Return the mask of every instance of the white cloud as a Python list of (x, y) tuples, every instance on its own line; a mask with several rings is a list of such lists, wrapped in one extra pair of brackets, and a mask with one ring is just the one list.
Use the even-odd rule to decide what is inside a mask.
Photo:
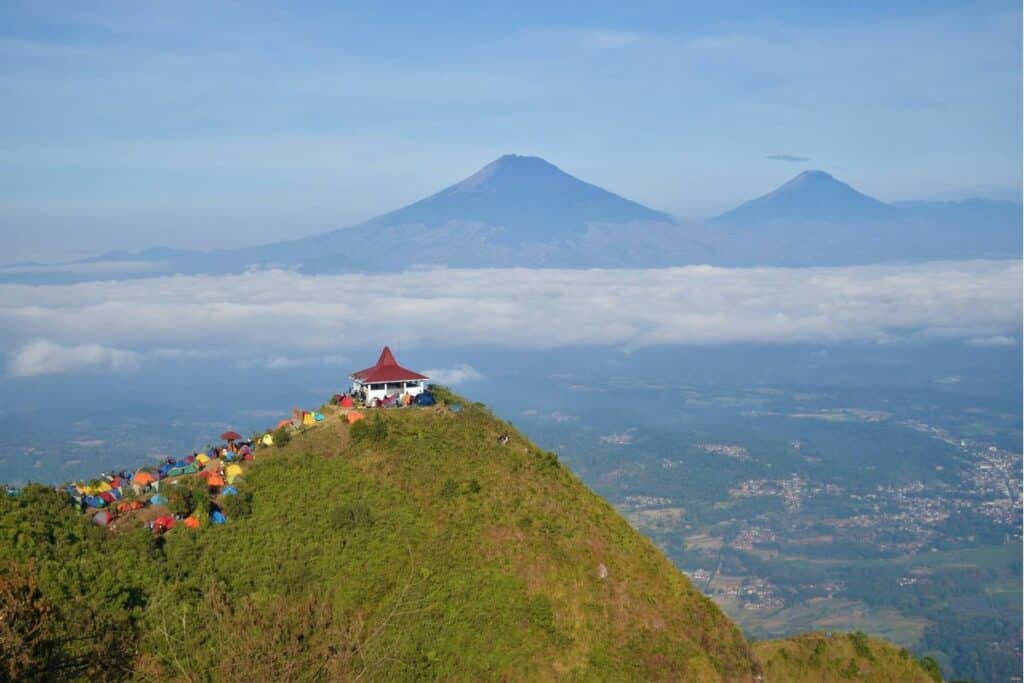
[(323, 356), (316, 354), (314, 355), (299, 357), (292, 357), (284, 355), (276, 355), (270, 358), (264, 363), (264, 367), (268, 369), (289, 369), (297, 367), (316, 365), (343, 365), (349, 362), (346, 357), (334, 355)]
[(100, 347), (147, 349), (174, 347), (219, 352), (239, 360), (261, 356), (278, 365), (354, 347), (398, 342), (405, 347), (469, 345), (536, 349), (575, 345), (607, 345), (625, 348), (678, 344), (779, 343), (867, 340), (882, 341), (939, 336), (968, 340), (1016, 335), (1022, 321), (1020, 261), (974, 261), (904, 265), (793, 269), (781, 268), (732, 269), (705, 266), (642, 270), (539, 270), (517, 269), (425, 271), (408, 277), (358, 275), (308, 276), (280, 270), (225, 276), (183, 276), (46, 286), (0, 285), (0, 342), (10, 348), (38, 339), (86, 350), (88, 358), (123, 358), (95, 351)]
[(459, 364), (453, 367), (441, 369), (430, 369), (422, 372), (426, 375), (433, 381), (440, 384), (454, 386), (482, 379), (483, 375), (473, 367), (466, 364)]
[(45, 340), (39, 340), (25, 345), (11, 356), (8, 367), (9, 375), (16, 377), (29, 377), (47, 374), (74, 372), (85, 370), (114, 371), (122, 371), (134, 369), (138, 366), (140, 355), (135, 352), (116, 349), (94, 344), (84, 344), (72, 346), (64, 346)]
[(967, 345), (982, 347), (1015, 347), (1018, 343), (1017, 339), (1011, 336), (1001, 335), (995, 336), (973, 338), (966, 341)]

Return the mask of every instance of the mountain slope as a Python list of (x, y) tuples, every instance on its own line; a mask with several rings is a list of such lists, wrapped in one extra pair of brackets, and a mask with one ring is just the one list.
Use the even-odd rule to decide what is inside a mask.
[[(79, 531), (50, 490), (27, 490), (21, 499), (0, 499), (0, 561), (34, 572), (43, 596), (57, 610), (66, 605), (65, 632), (88, 620), (117, 633), (126, 646), (113, 657), (148, 677), (270, 680), (286, 661), (294, 678), (493, 680), (750, 680), (759, 669), (739, 630), (649, 542), (546, 452), (542, 452), (484, 409), (469, 405), (457, 413), (447, 408), (385, 411), (350, 430), (336, 417), (296, 434), (287, 445), (261, 450), (228, 510), (229, 524), (192, 530), (179, 527), (160, 538), (143, 528), (102, 537), (78, 516)], [(497, 440), (503, 431), (513, 434), (507, 446)]]
[[(326, 405), (327, 420), (296, 432), (275, 431), (276, 446), (259, 450), (245, 471), (236, 496), (215, 498), (229, 516), (226, 526), (208, 526), (206, 482), (195, 474), (162, 487), (174, 507), (187, 499), (201, 528), (178, 526), (160, 537), (137, 525), (167, 511), (159, 504), (121, 516), (112, 533), (91, 524), (54, 489), (28, 486), (18, 497), (0, 496), (0, 658), (3, 677), (20, 680), (53, 678), (187, 680), (438, 680), (749, 681), (832, 680), (837, 661), (848, 654), (838, 639), (823, 653), (798, 638), (754, 646), (775, 676), (764, 678), (761, 660), (734, 624), (647, 540), (557, 461), (482, 408), (440, 389), (443, 406), (427, 409), (380, 410), (352, 426)], [(871, 643), (859, 670), (871, 680), (927, 681), (915, 659), (890, 656), (890, 648)]]
[(671, 217), (578, 179), (539, 157), (504, 155), (464, 180), (420, 201), (367, 222), (364, 227), (369, 229), (400, 225), (419, 225), (429, 228), (439, 227), (449, 222), (468, 222), (500, 227), (501, 243), (544, 242), (580, 234), (592, 223), (626, 223), (642, 221), (671, 222)]
[(815, 632), (778, 640), (755, 642), (752, 647), (765, 667), (765, 678), (769, 681), (785, 681), (789, 683), (840, 683), (851, 680), (863, 681), (867, 683), (889, 683), (893, 681), (904, 683), (941, 683), (941, 676), (934, 661), (919, 662), (908, 653), (882, 641), (870, 638), (862, 633), (825, 633)]
[(746, 202), (733, 209), (710, 220), (715, 223), (754, 225), (781, 222), (811, 222), (842, 223), (872, 221), (892, 219), (899, 215), (899, 211), (893, 207), (861, 193), (827, 173), (819, 170), (809, 170), (798, 175), (770, 193)]

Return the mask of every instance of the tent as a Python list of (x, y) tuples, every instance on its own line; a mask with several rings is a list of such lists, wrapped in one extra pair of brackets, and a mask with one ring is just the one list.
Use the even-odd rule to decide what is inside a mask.
[(274, 443), (272, 435), (269, 432), (262, 437), (261, 442), (264, 446), (272, 446)]
[(342, 397), (340, 402), (340, 406), (346, 408), (351, 408), (355, 405), (353, 400), (350, 396), (346, 395)]
[(93, 522), (101, 526), (106, 526), (110, 524), (113, 520), (113, 516), (109, 510), (102, 510), (93, 516)]
[(210, 461), (210, 457), (205, 454), (200, 454), (196, 456), (196, 462), (202, 465), (206, 465)]
[(207, 482), (208, 486), (213, 487), (220, 487), (225, 485), (224, 477), (223, 479), (219, 474), (214, 474), (207, 478)]
[(189, 516), (183, 520), (184, 525), (188, 528), (192, 529), (196, 529), (200, 527), (200, 520), (194, 516)]
[(129, 512), (144, 508), (144, 502), (137, 500), (132, 500), (130, 501), (122, 501), (117, 506), (117, 510), (120, 512)]
[(217, 525), (225, 524), (227, 520), (226, 516), (219, 510), (215, 510), (211, 515), (211, 520), (213, 524), (219, 524)]
[(154, 533), (162, 533), (175, 527), (176, 521), (174, 517), (169, 515), (164, 515), (153, 520), (153, 529)]
[(234, 486), (228, 486), (224, 487), (220, 492), (224, 495), (237, 495), (238, 491)]
[(183, 459), (183, 462), (190, 464), (196, 461), (196, 455), (189, 455)]
[(149, 499), (150, 505), (163, 505), (168, 502), (166, 497), (160, 494), (155, 494)]
[(133, 478), (132, 483), (143, 486), (153, 483), (157, 479), (154, 475), (148, 472), (139, 470)]
[(104, 491), (99, 494), (98, 497), (103, 500), (107, 504), (115, 502), (116, 500), (115, 496), (109, 491)]
[(204, 471), (199, 472), (199, 476), (203, 478), (208, 480), (208, 479), (215, 474), (211, 471), (207, 470), (202, 470)]
[(355, 411), (347, 414), (347, 420), (350, 425), (354, 423), (364, 419), (365, 417), (361, 412)]
[(314, 425), (316, 421), (314, 414), (309, 412), (304, 412), (302, 420), (302, 424), (305, 426), (309, 426)]
[(318, 421), (322, 421), (326, 418), (325, 417), (322, 413), (318, 412), (314, 412), (313, 415), (315, 421), (320, 422)]
[(432, 393), (428, 392), (423, 392), (417, 396), (414, 400), (417, 405), (424, 406), (432, 406), (436, 404), (436, 400)]
[(225, 471), (225, 475), (228, 483), (230, 484), (235, 482), (238, 477), (242, 475), (243, 470), (240, 466), (236, 464), (232, 464), (227, 467)]
[(292, 424), (292, 420), (290, 419), (285, 419), (283, 420), (282, 420), (277, 424), (276, 429), (280, 429), (288, 426)]
[(97, 491), (101, 492), (105, 492), (110, 491), (112, 487), (111, 487), (109, 483), (103, 480), (97, 487), (95, 487)]

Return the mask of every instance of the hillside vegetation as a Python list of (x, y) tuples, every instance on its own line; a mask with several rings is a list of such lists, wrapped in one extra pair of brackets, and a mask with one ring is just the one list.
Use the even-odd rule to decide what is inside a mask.
[(853, 680), (868, 683), (888, 683), (895, 680), (904, 683), (941, 683), (941, 676), (935, 661), (918, 662), (906, 651), (879, 640), (870, 638), (861, 632), (847, 634), (814, 632), (783, 639), (758, 642), (753, 644), (754, 651), (764, 667), (767, 680), (794, 683), (840, 683)]
[[(737, 627), (648, 541), (550, 454), (537, 448), (483, 408), (441, 391), (448, 404), (428, 409), (380, 410), (349, 428), (335, 415), (259, 452), (228, 508), (228, 525), (177, 528), (159, 537), (131, 518), (121, 520), (115, 533), (91, 524), (56, 491), (33, 485), (17, 497), (0, 499), (0, 676), (7, 679), (272, 680), (629, 680), (748, 681), (762, 676), (761, 664)], [(769, 663), (769, 680), (788, 680), (787, 656), (761, 643), (757, 652)], [(806, 667), (832, 672), (833, 656), (818, 658), (794, 646), (794, 657), (806, 656)], [(900, 660), (898, 672), (915, 670), (913, 659)], [(877, 657), (876, 672), (891, 661)]]

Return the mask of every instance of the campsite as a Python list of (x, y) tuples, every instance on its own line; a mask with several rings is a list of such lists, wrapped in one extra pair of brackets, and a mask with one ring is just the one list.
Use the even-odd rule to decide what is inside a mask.
[[(209, 524), (220, 525), (227, 523), (246, 472), (256, 461), (273, 456), (275, 444), (286, 445), (293, 435), (314, 428), (325, 428), (334, 433), (342, 444), (349, 437), (345, 428), (365, 419), (367, 410), (436, 406), (435, 392), (444, 389), (424, 388), (416, 397), (398, 395), (372, 400), (373, 408), (367, 408), (360, 397), (355, 399), (348, 393), (336, 394), (317, 410), (293, 409), (291, 417), (282, 419), (273, 428), (247, 438), (231, 430), (220, 435), (220, 442), (177, 460), (169, 458), (157, 466), (107, 473), (90, 482), (71, 482), (58, 488), (67, 494), (69, 502), (99, 526), (118, 532), (144, 525), (159, 536), (176, 528), (197, 529)], [(7, 496), (18, 496), (18, 489), (9, 486)]]
[[(67, 494), (70, 503), (99, 526), (120, 531), (143, 525), (160, 535), (179, 527), (198, 529), (208, 524), (221, 525), (228, 523), (232, 509), (244, 504), (245, 497), (238, 498), (246, 470), (257, 460), (272, 454), (274, 446), (285, 446), (294, 434), (321, 426), (333, 429), (340, 441), (347, 439), (348, 433), (341, 425), (353, 425), (365, 419), (367, 410), (403, 408), (428, 408), (437, 404), (436, 392), (448, 393), (446, 389), (427, 384), (429, 377), (400, 366), (389, 347), (385, 345), (375, 365), (350, 374), (351, 387), (343, 393), (336, 393), (317, 410), (292, 409), (290, 417), (283, 418), (273, 427), (246, 438), (232, 429), (220, 434), (218, 443), (208, 442), (205, 447), (179, 459), (167, 457), (159, 465), (108, 472), (89, 482), (70, 482), (58, 488)], [(19, 490), (14, 487), (7, 487), (7, 496), (18, 496)]]

